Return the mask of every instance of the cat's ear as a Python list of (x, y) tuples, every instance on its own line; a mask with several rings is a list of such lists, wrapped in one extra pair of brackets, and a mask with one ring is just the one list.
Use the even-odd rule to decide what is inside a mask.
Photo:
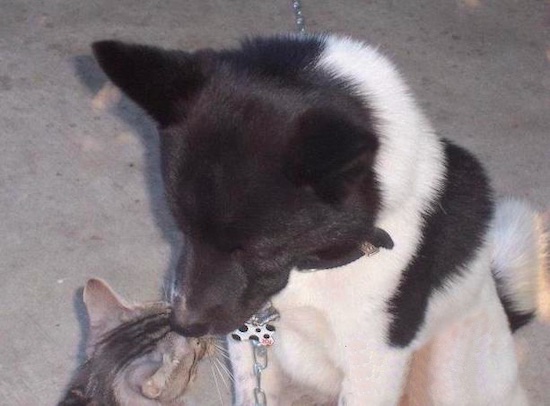
[(181, 51), (166, 50), (150, 46), (124, 43), (119, 41), (108, 40), (93, 43), (92, 47), (94, 55), (100, 66), (111, 81), (155, 119), (160, 125), (165, 126), (185, 115), (185, 101), (198, 89), (202, 86), (205, 80), (205, 76), (201, 68), (200, 57)]
[(295, 133), (292, 145), (289, 146), (289, 156), (287, 171), (291, 180), (299, 186), (308, 186), (314, 189), (317, 194), (326, 200), (333, 202), (341, 200), (357, 180), (366, 176), (373, 177), (372, 169), (375, 153), (378, 147), (378, 141), (370, 127), (364, 123), (357, 122), (343, 113), (324, 108), (312, 108), (299, 116), (295, 124)]
[(88, 348), (90, 348), (98, 342), (102, 335), (130, 319), (135, 314), (135, 308), (128, 303), (121, 297), (103, 280), (93, 278), (88, 281), (83, 292), (83, 298), (88, 314), (90, 324), (89, 329)]

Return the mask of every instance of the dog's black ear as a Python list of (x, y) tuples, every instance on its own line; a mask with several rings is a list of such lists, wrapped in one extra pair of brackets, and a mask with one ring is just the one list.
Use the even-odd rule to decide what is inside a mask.
[(296, 135), (293, 139), (293, 144), (289, 146), (289, 163), (287, 167), (289, 176), (294, 183), (300, 186), (311, 186), (319, 196), (328, 201), (335, 202), (341, 200), (356, 181), (365, 176), (372, 176), (372, 166), (375, 153), (378, 147), (378, 142), (373, 132), (366, 123), (360, 123), (340, 112), (324, 108), (313, 108), (304, 113), (296, 121)]
[(96, 42), (92, 44), (93, 53), (100, 66), (112, 82), (118, 87), (162, 125), (166, 125), (176, 118), (178, 114), (183, 114), (185, 100), (203, 84), (205, 79), (198, 60), (194, 55), (181, 51), (172, 51), (150, 46), (130, 44), (110, 40)]
[(394, 248), (394, 242), (390, 235), (384, 230), (379, 228), (375, 227), (369, 241), (372, 244), (376, 247), (384, 248), (390, 250)]

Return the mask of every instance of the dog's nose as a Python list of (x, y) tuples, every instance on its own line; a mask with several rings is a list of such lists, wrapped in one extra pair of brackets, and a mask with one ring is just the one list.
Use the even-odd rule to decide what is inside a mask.
[(173, 331), (183, 336), (188, 337), (199, 337), (204, 335), (208, 332), (209, 328), (209, 324), (196, 320), (192, 315), (187, 312), (183, 313), (175, 311), (171, 313), (170, 320), (170, 326)]

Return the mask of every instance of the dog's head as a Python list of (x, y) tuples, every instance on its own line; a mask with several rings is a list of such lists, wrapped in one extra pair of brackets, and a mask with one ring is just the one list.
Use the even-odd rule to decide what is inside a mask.
[(183, 334), (193, 336), (226, 333), (239, 326), (271, 297), (286, 286), (291, 270), (328, 268), (346, 264), (361, 256), (360, 245), (373, 237), (375, 217), (381, 203), (372, 164), (378, 147), (370, 112), (352, 93), (349, 86), (314, 66), (323, 46), (320, 39), (275, 38), (245, 42), (239, 50), (217, 52), (206, 50), (190, 53), (110, 41), (95, 43), (93, 47), (96, 58), (108, 77), (157, 121), (161, 138), (163, 175), (168, 198), (177, 223), (187, 238), (186, 249), (178, 266), (178, 292), (174, 314), (174, 324)]

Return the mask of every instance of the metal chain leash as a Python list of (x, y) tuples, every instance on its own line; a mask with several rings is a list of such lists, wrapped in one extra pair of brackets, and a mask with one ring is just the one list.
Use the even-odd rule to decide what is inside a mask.
[(299, 0), (292, 0), (292, 4), (297, 30), (300, 34), (305, 34), (306, 30), (305, 18), (304, 17), (302, 9), (301, 1)]
[(254, 364), (253, 366), (254, 374), (256, 378), (256, 386), (254, 389), (254, 394), (255, 406), (267, 406), (267, 399), (266, 394), (263, 390), (261, 384), (262, 372), (268, 367), (267, 347), (262, 345), (257, 341), (251, 341), (253, 349)]
[(233, 339), (240, 342), (248, 341), (252, 344), (253, 358), (253, 372), (255, 379), (255, 386), (253, 390), (254, 402), (254, 406), (267, 406), (267, 396), (262, 387), (262, 373), (268, 366), (268, 353), (267, 348), (274, 344), (273, 334), (276, 330), (275, 326), (270, 323), (279, 319), (280, 315), (276, 308), (269, 302), (268, 302), (246, 322), (230, 335)]

